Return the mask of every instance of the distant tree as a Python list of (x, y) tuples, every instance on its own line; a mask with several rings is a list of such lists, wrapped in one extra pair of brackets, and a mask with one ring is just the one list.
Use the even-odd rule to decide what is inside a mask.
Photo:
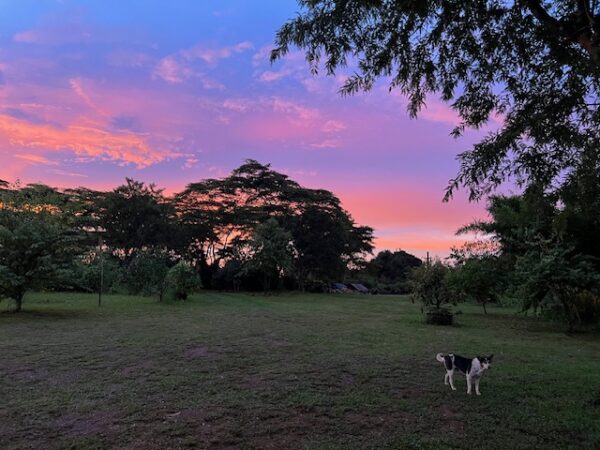
[(413, 268), (421, 266), (422, 262), (419, 258), (402, 250), (394, 251), (385, 250), (378, 253), (368, 264), (368, 269), (376, 278), (390, 282), (406, 281), (408, 275)]
[[(298, 240), (299, 254), (303, 259), (298, 267), (301, 281), (308, 275), (304, 269), (310, 258), (312, 264), (321, 261), (314, 271), (319, 276), (331, 276), (323, 272), (344, 270), (348, 266), (362, 265), (364, 255), (372, 250), (372, 228), (358, 226), (342, 207), (339, 199), (329, 191), (304, 188), (286, 175), (273, 170), (269, 164), (265, 165), (253, 160), (248, 160), (226, 177), (221, 179), (209, 179), (190, 184), (185, 191), (176, 196), (175, 203), (178, 215), (191, 231), (190, 258), (198, 269), (206, 286), (220, 278), (215, 275), (225, 262), (232, 259), (242, 260), (257, 226), (272, 217), (276, 217), (281, 226), (293, 234), (294, 240)], [(311, 246), (313, 241), (301, 235), (300, 228), (316, 237), (320, 231), (331, 233), (334, 238), (321, 249)], [(335, 260), (331, 267), (325, 267), (326, 262)], [(320, 252), (321, 257), (317, 257), (315, 252)]]
[(149, 185), (127, 178), (126, 184), (118, 187), (112, 191), (105, 194), (97, 200), (100, 226), (106, 230), (105, 237), (106, 243), (114, 249), (124, 250), (126, 256), (131, 256), (136, 249), (165, 245), (171, 239), (173, 231), (172, 227), (174, 212), (171, 205), (164, 197), (162, 191), (152, 184)]
[(80, 252), (80, 237), (71, 224), (72, 215), (64, 212), (64, 198), (58, 191), (43, 185), (31, 185), (24, 188), (7, 189), (0, 192), (0, 297), (8, 297), (15, 301), (17, 311), (21, 311), (25, 293), (31, 289), (52, 287), (62, 283), (69, 275), (76, 254)]
[(503, 282), (507, 273), (503, 271), (497, 256), (486, 256), (484, 257), (474, 257), (466, 259), (460, 264), (452, 268), (448, 274), (448, 284), (450, 288), (456, 296), (469, 298), (482, 305), (484, 313), (487, 314), (486, 304), (497, 301), (497, 300), (503, 288)]
[(101, 264), (100, 259), (96, 253), (92, 255), (88, 255), (76, 264), (73, 269), (73, 277), (71, 284), (74, 288), (90, 292), (99, 292), (100, 288), (101, 270), (102, 272), (102, 279), (103, 293), (109, 293), (123, 281), (123, 270), (118, 261), (111, 257), (105, 256)]
[(167, 284), (173, 291), (174, 299), (182, 300), (186, 300), (191, 293), (201, 287), (200, 281), (194, 269), (190, 265), (183, 261), (180, 261), (168, 271), (166, 279)]
[(127, 267), (126, 274), (126, 281), (131, 293), (147, 295), (158, 295), (159, 301), (163, 300), (165, 292), (167, 288), (167, 277), (170, 267), (174, 266), (174, 257), (166, 249), (152, 248), (143, 250), (136, 251)]
[(305, 50), (310, 69), (315, 74), (323, 64), (326, 72), (332, 74), (352, 63), (353, 74), (347, 80), (341, 90), (344, 94), (370, 90), (378, 79), (388, 80), (390, 89), (398, 89), (407, 96), (409, 113), (414, 117), (426, 103), (428, 94), (437, 94), (458, 113), (462, 122), (452, 131), (457, 137), (467, 128), (479, 128), (496, 114), (503, 123), (471, 149), (458, 155), (461, 164), (458, 176), (448, 185), (447, 198), (460, 186), (468, 186), (471, 198), (479, 198), (488, 193), (503, 181), (512, 178), (524, 183), (540, 184), (547, 188), (560, 186), (568, 173), (578, 169), (588, 152), (598, 152), (600, 123), (600, 2), (593, 0), (523, 0), (489, 0), (475, 1), (453, 0), (416, 1), (377, 0), (299, 0), (300, 13), (278, 30), (272, 61), (281, 58), (295, 46)]
[(344, 211), (337, 209), (332, 210), (311, 206), (299, 214), (290, 224), (296, 255), (294, 262), (294, 270), (300, 289), (304, 289), (307, 280), (327, 282), (341, 279), (348, 268), (349, 263), (356, 262), (356, 257), (372, 251), (372, 233), (370, 229), (363, 230), (361, 227), (357, 227)]
[(270, 290), (273, 279), (277, 279), (282, 276), (285, 271), (289, 270), (292, 266), (293, 249), (291, 233), (284, 230), (274, 218), (270, 218), (264, 223), (259, 225), (256, 229), (249, 244), (250, 248), (250, 257), (246, 264), (247, 270), (255, 270), (262, 274), (263, 280), (263, 288), (265, 293)]

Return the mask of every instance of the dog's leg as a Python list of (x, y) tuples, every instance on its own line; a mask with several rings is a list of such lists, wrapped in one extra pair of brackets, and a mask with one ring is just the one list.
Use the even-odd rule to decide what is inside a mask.
[(447, 371), (444, 377), (444, 384), (447, 385), (450, 383), (448, 381), (449, 375)]
[(453, 376), (454, 370), (451, 370), (447, 372), (448, 377), (450, 385), (452, 390), (456, 390), (456, 389), (453, 382)]
[(479, 390), (479, 384), (480, 380), (478, 377), (475, 381), (475, 391), (477, 396), (481, 395), (480, 391)]
[(468, 374), (466, 375), (467, 387), (467, 394), (471, 394), (472, 385), (471, 380), (472, 382), (470, 375)]

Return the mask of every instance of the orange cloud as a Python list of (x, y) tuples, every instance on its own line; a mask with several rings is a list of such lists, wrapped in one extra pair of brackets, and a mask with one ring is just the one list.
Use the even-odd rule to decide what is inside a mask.
[(132, 164), (139, 168), (143, 168), (180, 155), (168, 150), (159, 150), (151, 148), (148, 143), (135, 134), (129, 133), (117, 133), (105, 131), (89, 126), (83, 126), (71, 125), (65, 128), (59, 128), (47, 125), (32, 124), (6, 115), (0, 115), (0, 137), (9, 142), (12, 146), (36, 149), (43, 151), (69, 151), (80, 157), (88, 157), (119, 162), (125, 164)]

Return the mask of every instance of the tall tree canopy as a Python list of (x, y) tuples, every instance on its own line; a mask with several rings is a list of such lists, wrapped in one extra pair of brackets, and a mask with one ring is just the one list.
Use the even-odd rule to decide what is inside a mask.
[[(369, 227), (358, 226), (334, 194), (326, 190), (305, 188), (284, 174), (254, 160), (248, 160), (223, 179), (209, 179), (188, 185), (186, 190), (175, 197), (175, 205), (182, 222), (191, 230), (190, 250), (201, 273), (204, 285), (209, 288), (213, 272), (230, 259), (244, 259), (242, 254), (250, 242), (256, 227), (275, 217), (284, 229), (292, 233), (297, 254), (295, 261), (300, 285), (309, 278), (327, 280), (350, 266), (358, 265), (372, 249), (373, 230)], [(322, 242), (324, 237), (328, 237), (327, 242)]]
[(593, 0), (559, 0), (551, 2), (540, 0), (443, 0), (421, 1), (389, 0), (299, 0), (301, 10), (298, 16), (282, 26), (278, 32), (271, 60), (282, 58), (294, 45), (304, 49), (311, 70), (316, 73), (323, 64), (329, 75), (351, 63), (357, 69), (341, 89), (344, 94), (371, 89), (377, 79), (384, 78), (392, 89), (400, 89), (409, 99), (409, 113), (414, 117), (424, 105), (428, 94), (437, 94), (456, 110), (463, 121), (452, 131), (457, 137), (467, 128), (480, 128), (494, 115), (501, 118), (502, 125), (469, 150), (458, 155), (461, 165), (457, 177), (450, 181), (446, 194), (447, 200), (460, 185), (469, 188), (471, 200), (488, 194), (505, 180), (512, 179), (524, 184), (539, 183), (548, 188), (561, 184), (565, 174), (579, 169), (589, 154), (597, 155), (600, 149), (600, 2)]

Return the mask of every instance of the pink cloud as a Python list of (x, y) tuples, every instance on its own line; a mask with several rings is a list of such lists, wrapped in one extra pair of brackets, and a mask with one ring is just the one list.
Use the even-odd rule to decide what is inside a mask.
[(326, 139), (322, 141), (317, 143), (310, 144), (311, 148), (324, 149), (329, 149), (336, 148), (340, 147), (341, 144), (339, 140), (331, 139)]
[(289, 75), (291, 73), (287, 70), (283, 70), (278, 72), (270, 71), (266, 71), (261, 74), (259, 78), (260, 81), (265, 82), (273, 82), (283, 78)]
[(55, 161), (50, 160), (45, 157), (41, 155), (35, 154), (14, 154), (15, 157), (34, 164), (51, 165), (57, 165), (59, 164)]
[(341, 121), (337, 120), (329, 120), (323, 124), (322, 128), (321, 128), (323, 132), (328, 133), (336, 133), (344, 130), (347, 128), (345, 124)]
[(107, 116), (108, 114), (100, 109), (90, 97), (83, 87), (83, 80), (79, 78), (73, 78), (68, 81), (72, 89), (79, 98), (82, 99), (87, 106), (102, 116)]
[[(169, 150), (160, 150), (150, 147), (146, 141), (133, 133), (113, 133), (89, 126), (71, 125), (65, 128), (59, 128), (54, 126), (34, 124), (4, 115), (0, 115), (0, 138), (8, 143), (11, 147), (37, 149), (41, 152), (57, 152), (70, 151), (77, 156), (118, 162), (124, 164), (131, 164), (139, 168), (143, 168), (181, 155)], [(7, 149), (3, 151), (14, 151)]]
[(79, 24), (73, 23), (60, 26), (46, 27), (38, 29), (30, 29), (19, 32), (13, 35), (13, 41), (19, 43), (49, 45), (56, 45), (68, 43), (82, 43), (90, 40), (93, 35), (91, 31)]
[(202, 44), (199, 44), (191, 48), (178, 52), (182, 57), (190, 61), (197, 59), (204, 60), (207, 64), (212, 65), (216, 64), (219, 60), (226, 59), (237, 53), (241, 53), (254, 47), (252, 43), (248, 41), (244, 41), (235, 45), (217, 48), (209, 48)]
[(153, 78), (160, 78), (169, 83), (175, 84), (184, 82), (193, 75), (193, 71), (187, 66), (179, 62), (173, 56), (169, 56), (162, 59), (155, 68), (153, 72)]

